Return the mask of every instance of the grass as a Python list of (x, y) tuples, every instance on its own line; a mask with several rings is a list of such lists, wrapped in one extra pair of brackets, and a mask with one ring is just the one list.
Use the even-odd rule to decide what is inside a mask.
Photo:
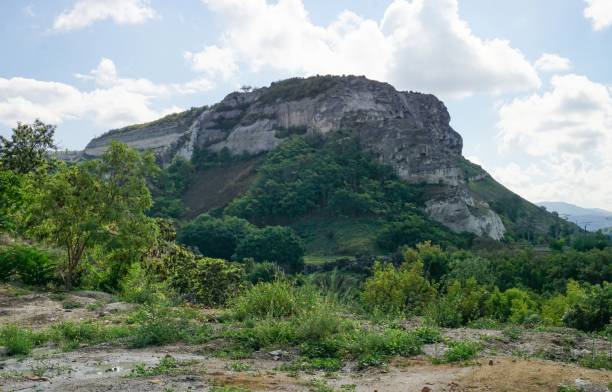
[(460, 341), (458, 342), (450, 342), (448, 349), (445, 353), (443, 359), (437, 359), (432, 362), (436, 363), (444, 363), (465, 362), (475, 358), (481, 350), (481, 346), (479, 343), (470, 341)]
[(251, 365), (249, 363), (243, 362), (230, 362), (225, 365), (226, 370), (234, 371), (236, 372), (240, 372), (247, 371), (251, 369)]
[(602, 369), (612, 371), (612, 353), (600, 353), (598, 354), (594, 353), (594, 354), (586, 356), (582, 358), (578, 361), (578, 364), (583, 367), (594, 369)]
[(152, 367), (147, 367), (143, 364), (139, 364), (134, 367), (130, 372), (129, 377), (149, 377), (161, 375), (171, 375), (176, 374), (180, 365), (183, 364), (170, 355), (166, 355), (161, 358), (158, 364)]
[(31, 330), (23, 329), (13, 324), (9, 324), (0, 329), (0, 345), (6, 346), (8, 355), (25, 355), (29, 354), (35, 345), (36, 336)]

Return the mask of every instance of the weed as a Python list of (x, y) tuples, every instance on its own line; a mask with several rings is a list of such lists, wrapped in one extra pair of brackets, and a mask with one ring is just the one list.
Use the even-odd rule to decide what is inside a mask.
[(28, 355), (35, 346), (35, 335), (32, 331), (25, 329), (13, 324), (9, 324), (0, 329), (0, 345), (6, 346), (8, 355)]
[(560, 384), (557, 389), (557, 392), (580, 392), (580, 390), (574, 386), (562, 384)]
[(424, 344), (430, 344), (437, 343), (442, 341), (442, 336), (440, 331), (438, 328), (430, 327), (420, 327), (413, 330), (414, 335)]
[(595, 369), (604, 369), (610, 371), (612, 370), (612, 354), (608, 353), (609, 354), (604, 354), (600, 353), (600, 354), (593, 353), (592, 355), (586, 356), (582, 358), (578, 361), (579, 365), (583, 367)]
[(226, 364), (225, 367), (226, 370), (232, 370), (230, 371), (240, 372), (247, 371), (251, 369), (251, 365), (249, 363), (243, 362), (232, 362)]
[(465, 342), (450, 342), (449, 347), (444, 356), (445, 362), (464, 362), (472, 359), (476, 357), (482, 347), (476, 342), (467, 341)]
[(131, 371), (129, 375), (131, 377), (148, 377), (162, 375), (175, 374), (179, 366), (179, 362), (173, 357), (169, 355), (165, 355), (167, 356), (162, 357), (157, 365), (153, 367), (148, 368), (143, 364), (137, 364)]
[(135, 313), (129, 321), (137, 325), (130, 339), (130, 345), (133, 347), (157, 346), (182, 341), (189, 343), (201, 343), (207, 341), (210, 335), (210, 327), (193, 319), (197, 317), (190, 309), (175, 309), (160, 307), (146, 307)]
[(502, 330), (502, 334), (511, 341), (515, 342), (521, 339), (522, 333), (523, 332), (521, 328), (516, 326), (509, 326)]
[(72, 300), (68, 299), (70, 300), (65, 300), (62, 304), (63, 309), (69, 310), (79, 308), (83, 307), (81, 306), (83, 305), (79, 302), (75, 300)]

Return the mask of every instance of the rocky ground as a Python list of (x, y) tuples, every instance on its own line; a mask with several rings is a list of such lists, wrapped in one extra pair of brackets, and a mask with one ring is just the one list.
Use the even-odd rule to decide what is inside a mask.
[[(572, 363), (573, 359), (588, 356), (592, 351), (610, 353), (610, 342), (563, 330), (532, 331), (461, 328), (444, 330), (444, 336), (457, 340), (476, 340), (483, 344), (484, 349), (476, 360), (467, 363), (434, 365), (429, 358), (439, 355), (446, 349), (442, 343), (425, 346), (423, 355), (409, 359), (399, 359), (382, 368), (357, 369), (351, 362), (338, 372), (328, 373), (320, 371), (296, 372), (280, 367), (291, 363), (295, 355), (281, 350), (274, 352), (257, 352), (250, 358), (234, 360), (213, 355), (215, 347), (224, 343), (215, 341), (202, 345), (178, 345), (141, 349), (127, 349), (110, 343), (63, 352), (53, 347), (38, 348), (28, 357), (21, 358), (0, 356), (0, 391), (186, 391), (190, 390), (231, 391), (418, 391), (428, 392), (445, 391), (557, 391), (561, 383), (588, 391), (607, 391), (612, 381), (612, 375), (609, 371), (584, 368)], [(0, 292), (0, 324), (14, 323), (38, 329), (63, 320), (80, 320), (99, 319), (108, 322), (130, 310), (132, 305), (116, 301), (107, 294), (91, 292), (77, 292), (62, 295), (45, 293), (25, 294), (3, 288)]]

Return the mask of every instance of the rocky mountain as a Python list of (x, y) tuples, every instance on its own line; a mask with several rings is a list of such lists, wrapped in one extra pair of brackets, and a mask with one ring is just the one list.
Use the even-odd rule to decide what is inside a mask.
[(539, 202), (537, 204), (546, 208), (547, 210), (557, 212), (562, 217), (577, 224), (577, 225), (590, 231), (595, 231), (612, 227), (612, 212), (596, 208), (584, 208), (569, 203), (561, 202)]
[[(524, 220), (528, 231), (530, 222), (545, 232), (554, 220), (545, 212), (508, 191), (496, 182), (483, 170), (462, 157), (462, 138), (450, 125), (450, 116), (444, 104), (433, 95), (412, 92), (398, 91), (391, 85), (355, 76), (318, 76), (304, 79), (294, 78), (274, 83), (267, 87), (229, 94), (221, 102), (209, 107), (193, 108), (185, 112), (171, 115), (153, 122), (111, 131), (91, 141), (82, 153), (86, 156), (99, 156), (111, 140), (118, 140), (138, 149), (153, 149), (163, 163), (167, 163), (177, 156), (189, 158), (198, 150), (223, 151), (233, 155), (244, 154), (255, 155), (274, 150), (288, 135), (316, 133), (326, 135), (338, 130), (349, 130), (383, 163), (391, 165), (402, 179), (410, 183), (425, 185), (428, 191), (424, 209), (430, 217), (457, 232), (465, 231), (499, 240), (504, 237), (509, 225), (518, 225), (517, 221)], [(521, 203), (530, 218), (510, 217), (504, 211), (506, 199)], [(539, 219), (534, 218), (533, 214), (541, 214)], [(492, 208), (494, 202), (500, 208)]]

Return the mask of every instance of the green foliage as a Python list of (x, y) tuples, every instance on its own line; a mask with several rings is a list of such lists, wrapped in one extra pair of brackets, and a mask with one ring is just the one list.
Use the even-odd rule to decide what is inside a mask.
[(597, 249), (602, 250), (607, 247), (612, 246), (612, 239), (608, 236), (600, 232), (594, 233), (584, 233), (576, 237), (572, 244), (573, 248), (578, 251), (587, 251), (593, 249)]
[(175, 358), (170, 355), (166, 355), (160, 359), (158, 364), (152, 367), (147, 368), (144, 364), (139, 364), (134, 367), (130, 372), (130, 377), (150, 377), (154, 376), (171, 374), (175, 373), (179, 366), (179, 362)]
[(179, 231), (178, 236), (178, 240), (185, 245), (196, 248), (201, 253), (205, 256), (218, 258), (229, 259), (235, 254), (238, 243), (246, 237), (249, 232), (256, 230), (256, 228), (245, 220), (239, 218), (228, 216), (221, 218), (215, 218), (207, 214), (202, 214)]
[(605, 282), (601, 285), (585, 286), (586, 295), (583, 296), (570, 306), (563, 318), (563, 323), (567, 326), (585, 331), (594, 331), (602, 329), (609, 323), (612, 317), (612, 283)]
[(300, 271), (303, 267), (304, 248), (301, 239), (290, 228), (278, 226), (271, 226), (258, 230), (247, 232), (245, 237), (239, 242), (236, 251), (236, 256), (238, 260), (249, 258), (253, 258), (256, 262), (271, 261), (277, 262), (284, 269), (288, 272), (295, 272)]
[(415, 313), (421, 311), (435, 296), (436, 291), (423, 276), (423, 265), (417, 254), (407, 252), (405, 261), (399, 269), (390, 264), (382, 265), (379, 262), (375, 263), (372, 276), (366, 280), (362, 294), (362, 299), (367, 308), (373, 311), (380, 311), (388, 314), (399, 313)]
[(139, 155), (136, 151), (114, 141), (99, 161), (90, 161), (74, 166), (59, 165), (57, 171), (46, 177), (33, 177), (27, 187), (27, 200), (26, 225), (31, 233), (48, 242), (63, 249), (67, 255), (60, 269), (67, 289), (71, 288), (75, 275), (81, 267), (81, 259), (92, 247), (97, 246), (107, 249), (107, 262), (111, 271), (109, 285), (116, 287), (131, 263), (140, 257), (155, 234), (155, 227), (152, 221), (145, 216), (145, 212), (151, 205), (151, 197), (144, 180), (153, 168), (153, 155)]
[(174, 288), (188, 300), (208, 306), (217, 306), (225, 304), (230, 298), (240, 292), (244, 286), (244, 271), (239, 265), (219, 259), (204, 257), (205, 258), (184, 257), (175, 259), (175, 263), (172, 267), (173, 271), (170, 280), (170, 285)]
[(35, 345), (34, 334), (29, 330), (23, 329), (13, 324), (10, 324), (0, 327), (0, 345), (6, 347), (8, 355), (28, 355)]
[(457, 281), (452, 282), (448, 287), (444, 296), (440, 297), (429, 309), (429, 316), (439, 325), (445, 327), (458, 327), (480, 318), (485, 315), (485, 302), (489, 296), (489, 292), (483, 287), (478, 285), (475, 279), (471, 278), (464, 283)]
[(50, 161), (49, 151), (56, 148), (53, 139), (56, 127), (52, 125), (47, 125), (37, 119), (33, 124), (26, 124), (18, 122), (17, 127), (12, 129), (11, 140), (0, 135), (0, 169), (5, 170), (10, 170), (18, 174), (24, 174), (32, 172)]
[(319, 294), (311, 287), (307, 286), (297, 287), (286, 281), (278, 281), (267, 283), (260, 283), (255, 285), (230, 302), (229, 311), (233, 317), (240, 320), (251, 318), (281, 318), (295, 316), (301, 314), (312, 307), (319, 298)]
[(282, 270), (281, 270), (276, 263), (270, 262), (262, 262), (260, 263), (254, 262), (246, 264), (247, 270), (247, 279), (250, 283), (255, 284), (263, 282), (272, 282), (280, 278), (284, 275)]
[(206, 341), (210, 335), (210, 327), (205, 324), (200, 320), (194, 320), (196, 316), (192, 310), (186, 309), (175, 309), (157, 306), (150, 306), (142, 309), (132, 316), (130, 321), (136, 325), (129, 338), (129, 342), (132, 347), (158, 346), (182, 341), (188, 343), (201, 343)]
[(470, 360), (476, 357), (481, 350), (481, 346), (478, 342), (466, 341), (464, 342), (452, 342), (450, 343), (447, 351), (445, 352), (444, 357), (445, 362), (462, 362)]
[(157, 171), (153, 176), (151, 190), (153, 197), (153, 205), (148, 214), (155, 217), (168, 217), (177, 218), (184, 214), (185, 208), (182, 202), (181, 197), (187, 189), (190, 184), (193, 177), (194, 168), (191, 162), (183, 158), (178, 157), (165, 169)]
[(386, 363), (391, 356), (397, 355), (407, 357), (417, 355), (421, 353), (422, 342), (418, 336), (412, 333), (403, 330), (393, 329), (386, 329), (382, 333), (362, 332), (357, 334), (349, 349), (353, 355), (357, 358), (358, 363), (362, 366), (380, 366)]
[(485, 304), (487, 315), (503, 322), (508, 321), (515, 323), (522, 323), (528, 321), (534, 315), (538, 314), (537, 304), (528, 292), (517, 288), (512, 288), (502, 292), (496, 289), (487, 300)]
[(270, 104), (279, 100), (286, 101), (291, 101), (298, 100), (310, 97), (314, 97), (334, 87), (339, 83), (339, 79), (335, 76), (329, 75), (318, 76), (307, 78), (291, 78), (272, 83), (270, 87), (263, 90), (259, 100), (262, 104)]
[(4, 170), (0, 169), (0, 232), (13, 230), (15, 227), (15, 214), (22, 203), (23, 196), (22, 193), (22, 178), (10, 170)]
[(602, 369), (612, 371), (612, 355), (609, 353), (592, 353), (591, 355), (587, 355), (579, 360), (580, 366), (593, 369)]
[(48, 253), (31, 246), (21, 245), (14, 245), (0, 249), (0, 280), (15, 279), (29, 285), (45, 285), (54, 279), (54, 272), (58, 263), (56, 259), (49, 255)]

